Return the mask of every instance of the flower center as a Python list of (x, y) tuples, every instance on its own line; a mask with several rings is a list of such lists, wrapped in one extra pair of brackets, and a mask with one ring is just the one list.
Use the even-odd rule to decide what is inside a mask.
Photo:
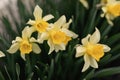
[(66, 35), (64, 42), (64, 44), (67, 44), (71, 39), (71, 37), (67, 36)]
[(88, 43), (88, 45), (86, 47), (86, 53), (93, 57), (94, 58), (98, 61), (100, 60), (100, 58), (104, 56), (103, 46), (99, 44), (94, 44)]
[(40, 20), (42, 21), (37, 22), (36, 27), (37, 31), (41, 33), (41, 32), (45, 32), (48, 26), (48, 23), (46, 21)]
[(116, 17), (120, 16), (120, 4), (119, 3), (114, 5), (109, 5), (108, 8), (108, 12), (114, 16), (115, 17)]
[(66, 38), (66, 34), (64, 32), (52, 30), (50, 33), (51, 37), (52, 40), (54, 44), (60, 44), (65, 41), (67, 40), (65, 40)]
[(32, 44), (30, 44), (27, 40), (23, 40), (20, 44), (20, 50), (22, 54), (29, 54), (32, 50)]

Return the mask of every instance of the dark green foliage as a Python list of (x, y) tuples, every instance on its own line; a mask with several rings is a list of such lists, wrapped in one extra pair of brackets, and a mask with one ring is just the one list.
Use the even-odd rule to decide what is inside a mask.
[[(17, 0), (18, 2), (18, 8), (21, 22), (19, 23), (14, 19), (13, 18), (16, 27), (16, 31), (11, 28), (13, 28), (9, 20), (5, 17), (2, 18), (2, 22), (4, 23), (6, 31), (6, 33), (1, 34), (0, 39), (0, 43), (1, 51), (5, 52), (6, 57), (0, 59), (0, 80), (85, 80), (98, 80), (107, 76), (109, 77), (116, 74), (120, 74), (120, 61), (119, 63), (120, 57), (120, 18), (116, 18), (114, 21), (115, 25), (111, 27), (107, 22), (105, 18), (100, 18), (101, 10), (94, 5), (98, 4), (101, 0), (88, 0), (90, 6), (89, 10), (85, 9), (82, 5), (78, 0), (58, 0), (58, 3), (57, 0), (35, 0), (35, 4), (41, 5), (40, 6), (43, 10), (43, 16), (50, 13), (54, 15), (55, 17), (54, 19), (49, 22), (53, 22), (57, 20), (61, 15), (65, 15), (67, 18), (67, 22), (71, 17), (73, 21), (71, 25), (70, 24), (70, 29), (79, 35), (78, 39), (75, 39), (69, 42), (65, 51), (61, 51), (57, 53), (53, 52), (52, 54), (48, 55), (48, 52), (49, 48), (46, 42), (42, 43), (44, 44), (38, 45), (41, 47), (42, 51), (39, 55), (31, 53), (30, 55), (26, 55), (26, 62), (20, 58), (20, 52), (18, 51), (14, 54), (9, 54), (6, 50), (10, 47), (12, 39), (13, 40), (17, 36), (21, 36), (21, 32), (23, 29), (27, 24), (26, 24), (29, 19), (34, 19), (32, 14), (29, 13), (25, 7), (21, 0)], [(100, 30), (101, 34), (101, 39), (100, 43), (102, 43), (106, 44), (111, 47), (111, 51), (108, 53), (106, 53), (104, 57), (100, 60), (98, 69), (89, 68), (86, 72), (82, 73), (81, 70), (83, 66), (84, 60), (83, 62), (83, 57), (77, 58), (75, 58), (75, 45), (79, 43), (82, 38), (83, 38), (88, 34), (93, 33), (93, 32), (96, 26)], [(119, 65), (114, 65), (113, 63), (117, 63)], [(34, 8), (35, 7), (32, 7), (32, 12)]]

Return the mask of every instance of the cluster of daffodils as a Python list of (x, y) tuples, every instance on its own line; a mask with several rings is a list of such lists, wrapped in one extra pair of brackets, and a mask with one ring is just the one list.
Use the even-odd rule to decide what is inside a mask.
[[(103, 12), (101, 15), (101, 17), (105, 17), (106, 18), (108, 23), (112, 26), (113, 26), (113, 24), (112, 19), (113, 21), (116, 17), (120, 16), (120, 1), (118, 0), (101, 0), (100, 4), (98, 5), (101, 5), (102, 12)], [(83, 5), (84, 7), (88, 9), (89, 7), (87, 0), (80, 0), (80, 1)]]
[[(67, 24), (66, 19), (66, 17), (64, 15), (59, 18), (55, 23), (48, 23), (47, 21), (52, 19), (53, 18), (54, 18), (51, 14), (47, 15), (44, 17), (42, 17), (42, 9), (37, 5), (34, 10), (33, 14), (35, 18), (35, 20), (31, 20), (31, 19), (26, 23), (32, 26), (28, 27), (30, 26), (28, 26), (23, 29), (22, 33), (22, 37), (16, 37), (16, 39), (12, 41), (12, 45), (11, 46), (7, 51), (10, 53), (14, 53), (18, 50), (20, 50), (21, 56), (25, 61), (25, 54), (29, 54), (33, 51), (34, 53), (39, 54), (41, 51), (40, 46), (39, 48), (38, 44), (41, 44), (45, 41), (43, 40), (47, 40), (48, 46), (49, 44), (50, 49), (48, 54), (52, 53), (55, 50), (57, 52), (60, 50), (65, 50), (66, 48), (66, 46), (71, 39), (72, 41), (72, 38), (77, 38), (78, 35), (69, 30), (68, 31), (69, 27), (69, 26), (72, 21), (71, 18)], [(38, 34), (38, 36), (36, 40), (35, 38), (31, 36), (33, 32), (37, 32)]]
[[(64, 15), (59, 18), (56, 22), (52, 23), (50, 23), (46, 22), (50, 20), (55, 17), (54, 16), (50, 14), (43, 17), (42, 16), (42, 9), (37, 5), (35, 8), (33, 13), (35, 20), (31, 20), (31, 19), (26, 23), (30, 25), (30, 27), (28, 26), (25, 27), (22, 32), (22, 37), (16, 37), (16, 39), (12, 41), (12, 45), (11, 46), (7, 51), (12, 54), (17, 52), (19, 49), (21, 57), (25, 60), (26, 60), (25, 57), (26, 54), (30, 54), (32, 52), (39, 54), (41, 51), (39, 44), (41, 44), (46, 40), (49, 47), (48, 55), (52, 53), (53, 51), (57, 52), (61, 50), (66, 50), (66, 47), (69, 41), (78, 37), (78, 35), (73, 32), (69, 30), (69, 27), (72, 21), (71, 18), (67, 23), (66, 18)], [(100, 33), (98, 29), (96, 27), (96, 31), (93, 34), (93, 35), (88, 34), (88, 36), (82, 39), (81, 43), (83, 44), (81, 45), (75, 44), (77, 45), (76, 49), (76, 53), (75, 57), (80, 57), (84, 55), (84, 59), (85, 63), (83, 68), (82, 71), (82, 72), (86, 71), (89, 67), (90, 66), (94, 68), (98, 68), (98, 66), (97, 61), (98, 61), (104, 56), (104, 52), (106, 52), (110, 51), (110, 48), (106, 45), (98, 43), (100, 40)], [(32, 33), (37, 32), (37, 39), (33, 37)]]

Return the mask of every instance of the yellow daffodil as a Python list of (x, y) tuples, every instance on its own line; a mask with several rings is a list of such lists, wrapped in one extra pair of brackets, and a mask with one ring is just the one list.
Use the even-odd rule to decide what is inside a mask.
[(76, 38), (78, 36), (76, 34), (69, 30), (68, 31), (69, 26), (72, 21), (71, 18), (67, 24), (66, 22), (66, 18), (64, 15), (58, 19), (53, 25), (52, 23), (50, 27), (52, 28), (48, 29), (48, 30), (44, 35), (44, 36), (40, 38), (44, 39), (47, 38), (48, 40), (48, 44), (50, 48), (49, 53), (47, 54), (49, 54), (55, 50), (57, 52), (60, 50), (65, 50), (65, 48), (67, 44), (72, 38)]
[(112, 20), (119, 16), (120, 16), (120, 1), (114, 0), (102, 0), (101, 2), (103, 5), (102, 9), (103, 13), (102, 15), (101, 13), (101, 17), (104, 17), (105, 16), (107, 20), (110, 25), (114, 25), (113, 24)]
[(35, 20), (31, 20), (31, 18), (28, 22), (28, 24), (32, 25), (33, 31), (38, 31), (40, 33), (45, 32), (49, 25), (49, 23), (47, 21), (53, 18), (55, 18), (50, 14), (43, 17), (42, 16), (42, 12), (43, 12), (41, 8), (37, 5), (34, 10), (33, 14), (35, 18)]
[(79, 0), (86, 9), (90, 8), (89, 7), (88, 2), (85, 0)]
[(5, 57), (5, 55), (1, 50), (0, 53), (0, 57)]
[(12, 54), (14, 53), (19, 49), (21, 53), (21, 57), (25, 60), (25, 54), (30, 54), (31, 50), (32, 51), (37, 54), (38, 54), (42, 51), (41, 50), (38, 45), (39, 44), (34, 43), (38, 41), (34, 39), (36, 38), (31, 37), (30, 39), (31, 34), (32, 30), (31, 32), (31, 27), (30, 29), (27, 25), (27, 28), (26, 26), (22, 32), (22, 38), (20, 37), (16, 37), (16, 39), (12, 41), (12, 45), (11, 46), (7, 51)]
[(90, 66), (94, 68), (98, 68), (97, 60), (98, 62), (100, 59), (101, 58), (104, 56), (104, 52), (106, 52), (110, 51), (110, 48), (106, 45), (98, 43), (100, 40), (100, 33), (98, 29), (96, 27), (96, 30), (92, 35), (88, 34), (88, 36), (84, 38), (83, 38), (81, 42), (82, 42), (82, 45), (77, 46), (76, 49), (76, 55), (74, 56), (79, 57), (84, 55), (84, 59), (85, 63), (83, 68), (82, 71), (82, 72), (86, 71), (89, 67)]

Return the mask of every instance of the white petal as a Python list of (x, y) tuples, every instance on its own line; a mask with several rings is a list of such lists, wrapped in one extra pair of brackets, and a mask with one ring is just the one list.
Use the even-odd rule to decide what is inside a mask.
[(114, 25), (112, 21), (112, 19), (110, 15), (109, 14), (105, 14), (107, 15), (105, 16), (107, 20), (107, 21), (112, 27)]
[(7, 51), (12, 54), (16, 52), (19, 48), (19, 43), (15, 43), (11, 45), (11, 46)]
[(81, 40), (81, 41), (83, 45), (87, 45), (89, 41), (89, 37), (92, 35), (88, 34), (86, 37)]
[(42, 9), (37, 5), (34, 10), (33, 14), (35, 18), (35, 20), (40, 20), (42, 17)]
[(55, 45), (55, 47), (54, 47), (56, 52), (58, 52), (60, 50), (65, 50), (65, 45), (63, 44), (59, 44), (61, 45)]
[(89, 7), (88, 2), (85, 0), (79, 0), (83, 5), (84, 7), (88, 9)]
[(79, 46), (77, 47), (76, 48), (76, 53), (75, 57), (79, 57), (83, 56), (86, 50), (84, 47), (80, 46)]
[(30, 19), (27, 23), (27, 24), (34, 25), (35, 23), (36, 22)]
[(34, 53), (39, 54), (41, 51), (40, 46), (39, 48), (38, 44), (34, 43), (32, 43), (32, 48), (33, 52), (36, 52)]
[(25, 60), (27, 60), (25, 58), (25, 54), (22, 53), (20, 54), (22, 59)]
[(64, 28), (68, 29), (70, 24), (72, 23), (72, 19), (70, 19), (69, 22), (64, 24), (63, 27)]
[(0, 57), (4, 57), (5, 55), (1, 50), (0, 53)]
[(16, 37), (16, 39), (12, 41), (12, 45), (13, 44), (17, 42), (21, 42), (22, 40), (22, 38), (20, 37)]
[(88, 54), (90, 61), (90, 63), (91, 67), (96, 68), (98, 68), (98, 65), (96, 60), (90, 56)]
[(61, 28), (66, 22), (66, 17), (64, 15), (60, 17), (54, 24), (55, 27)]
[(47, 21), (53, 18), (54, 18), (54, 16), (50, 14), (43, 17), (44, 22), (45, 21)]
[(33, 37), (31, 37), (30, 40), (30, 42), (37, 42), (37, 40)]
[(100, 33), (98, 29), (96, 28), (95, 27), (96, 31), (91, 35), (90, 40), (90, 42), (94, 44), (98, 43), (100, 40)]
[(67, 29), (64, 28), (60, 30), (64, 31), (63, 32), (67, 34), (67, 36), (74, 38), (77, 38), (78, 36), (78, 35), (71, 31)]
[(43, 41), (48, 39), (49, 35), (47, 32), (43, 32), (43, 33), (40, 34), (39, 32), (38, 37), (38, 41), (39, 43), (43, 43)]
[(109, 46), (101, 44), (103, 45), (104, 52), (109, 52), (111, 49)]
[(54, 50), (54, 45), (50, 39), (49, 38), (48, 42), (47, 42), (50, 48), (48, 54), (51, 54)]
[(90, 64), (89, 56), (86, 54), (84, 56), (84, 61), (85, 63), (83, 67), (82, 72), (84, 72), (89, 68)]
[(29, 27), (27, 26), (23, 29), (22, 34), (22, 38), (29, 38), (31, 33), (29, 31)]

